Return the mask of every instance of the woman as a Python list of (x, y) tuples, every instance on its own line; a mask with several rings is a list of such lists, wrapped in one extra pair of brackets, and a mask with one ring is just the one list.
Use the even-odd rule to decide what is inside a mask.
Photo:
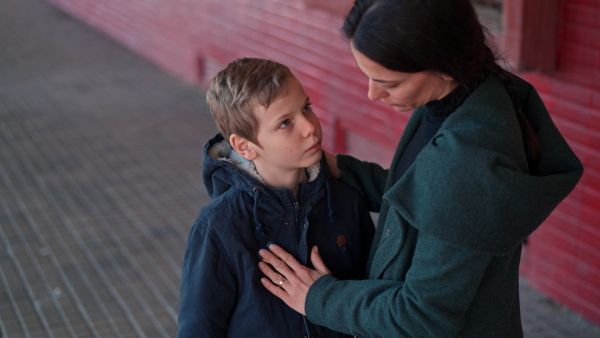
[(483, 29), (469, 0), (357, 0), (347, 17), (343, 28), (358, 66), (369, 78), (368, 98), (383, 101), (399, 111), (414, 110), (401, 138), (390, 169), (385, 170), (376, 164), (363, 162), (348, 156), (328, 154), (328, 160), (342, 180), (358, 190), (368, 201), (372, 211), (381, 212), (368, 266), (368, 279), (363, 281), (341, 281), (331, 275), (313, 247), (311, 254), (314, 270), (301, 265), (275, 244), (259, 253), (271, 266), (260, 262), (264, 286), (298, 312), (305, 313), (311, 322), (357, 336), (406, 337), (460, 336), (473, 337), (519, 337), (523, 335), (520, 317), (518, 276), (522, 243), (572, 190), (582, 175), (583, 167), (554, 125), (538, 94), (531, 85), (501, 68), (486, 41)]

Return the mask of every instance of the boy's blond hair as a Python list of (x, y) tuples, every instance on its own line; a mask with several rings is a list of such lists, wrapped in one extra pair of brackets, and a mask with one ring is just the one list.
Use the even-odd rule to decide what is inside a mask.
[(255, 115), (255, 110), (258, 103), (267, 109), (272, 102), (282, 95), (287, 94), (289, 77), (293, 75), (287, 66), (267, 59), (251, 58), (241, 58), (232, 62), (212, 79), (206, 97), (207, 103), (214, 121), (225, 140), (229, 140), (230, 134), (236, 134), (258, 144), (256, 138), (258, 130), (258, 122)]

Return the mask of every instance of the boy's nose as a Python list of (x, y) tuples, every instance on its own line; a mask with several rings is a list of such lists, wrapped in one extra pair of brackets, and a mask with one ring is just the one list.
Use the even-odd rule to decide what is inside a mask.
[(315, 134), (314, 133), (316, 129), (315, 122), (314, 122), (309, 118), (305, 116), (304, 118), (303, 129), (303, 133), (305, 137), (307, 137), (313, 134)]

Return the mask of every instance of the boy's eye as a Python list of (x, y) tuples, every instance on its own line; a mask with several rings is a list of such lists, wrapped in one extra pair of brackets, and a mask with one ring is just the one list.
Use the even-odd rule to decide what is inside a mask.
[(287, 119), (281, 123), (279, 127), (280, 128), (286, 128), (290, 125), (291, 121), (292, 120)]
[(303, 109), (304, 114), (305, 113), (311, 111), (311, 107), (312, 103), (308, 102), (310, 103), (307, 103)]

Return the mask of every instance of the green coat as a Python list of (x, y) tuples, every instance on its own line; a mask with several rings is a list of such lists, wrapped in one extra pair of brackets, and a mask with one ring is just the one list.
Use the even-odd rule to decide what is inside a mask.
[[(502, 83), (494, 76), (489, 76), (444, 123), (402, 178), (396, 183), (392, 182), (393, 170), (384, 170), (379, 165), (360, 161), (348, 156), (338, 155), (338, 164), (343, 173), (343, 180), (358, 190), (367, 198), (372, 211), (381, 212), (369, 263), (369, 279), (362, 281), (342, 281), (329, 275), (321, 278), (309, 289), (305, 309), (308, 317), (313, 323), (361, 337), (517, 337), (523, 336), (520, 315), (518, 276), (522, 243), (572, 190), (582, 175), (583, 167), (555, 126), (535, 89), (527, 81), (514, 77), (524, 113), (538, 134), (541, 145), (540, 165), (534, 174), (529, 174), (519, 125), (510, 99)], [(394, 169), (400, 155), (419, 125), (424, 109), (416, 108), (406, 127), (391, 165)]]

